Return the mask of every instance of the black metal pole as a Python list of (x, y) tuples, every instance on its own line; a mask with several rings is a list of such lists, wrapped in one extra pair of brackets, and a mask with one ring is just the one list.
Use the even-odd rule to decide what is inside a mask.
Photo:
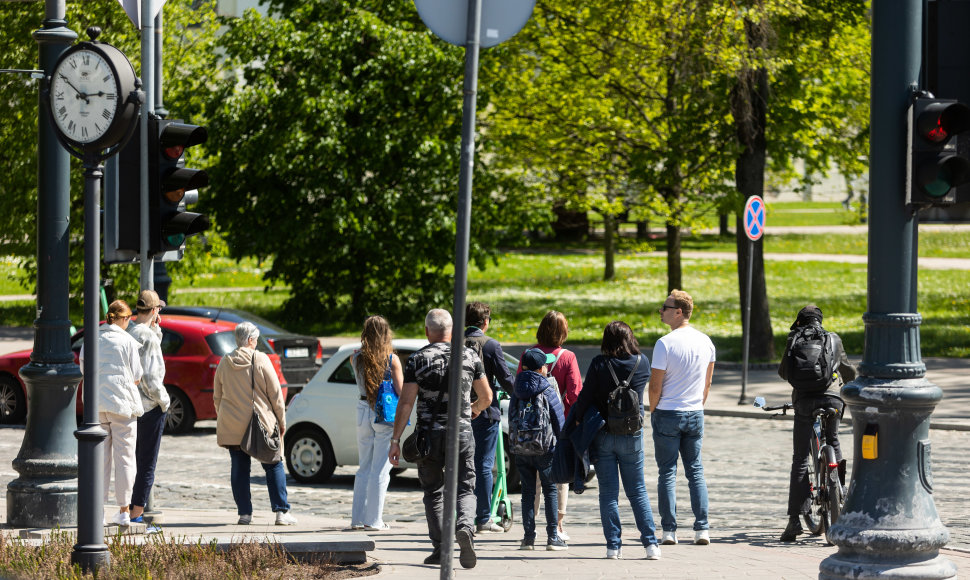
[[(20, 369), (29, 403), (25, 432), (21, 448), (12, 465), (20, 476), (8, 484), (6, 499), (8, 525), (18, 527), (40, 527), (71, 526), (76, 523), (77, 503), (77, 447), (72, 435), (76, 426), (75, 411), (76, 390), (81, 378), (80, 370), (74, 360), (70, 345), (69, 294), (69, 242), (70, 156), (58, 142), (47, 111), (46, 80), (40, 83), (38, 117), (37, 278), (37, 318), (34, 323), (34, 344), (29, 363)], [(32, 34), (39, 47), (40, 69), (48, 76), (60, 56), (78, 36), (66, 26), (64, 0), (46, 0), (43, 27)]]
[(465, 57), (463, 115), (460, 159), (459, 194), (457, 213), (455, 271), (451, 349), (449, 395), (445, 479), (442, 532), (440, 578), (444, 580), (451, 580), (453, 573), (453, 556), (457, 498), (458, 428), (459, 406), (462, 399), (459, 395), (464, 346), (465, 306), (466, 300), (474, 160), (478, 65), (480, 44), (481, 0), (469, 0), (467, 20), (467, 39)]
[(100, 185), (103, 169), (97, 156), (86, 156), (84, 160), (85, 174), (84, 197), (85, 222), (84, 241), (85, 245), (84, 262), (84, 375), (86, 388), (83, 389), (83, 426), (77, 430), (79, 475), (78, 498), (78, 542), (74, 547), (71, 558), (72, 564), (78, 564), (86, 571), (95, 571), (110, 564), (110, 554), (104, 542), (103, 509), (103, 467), (104, 441), (108, 434), (100, 426), (98, 401), (99, 385), (99, 359), (100, 251)]
[(859, 378), (843, 387), (842, 394), (852, 413), (854, 441), (852, 477), (844, 509), (827, 536), (840, 549), (821, 563), (819, 578), (876, 578), (939, 579), (956, 577), (956, 566), (938, 553), (950, 536), (937, 514), (933, 498), (929, 429), (930, 415), (942, 397), (942, 389), (925, 379), (925, 366), (921, 359), (917, 305), (917, 214), (904, 205), (907, 176), (907, 111), (918, 84), (921, 60), (923, 0), (875, 0), (872, 5), (872, 48), (870, 164), (871, 200), (869, 227), (868, 288), (864, 351)]
[(746, 290), (745, 303), (743, 317), (743, 340), (741, 393), (738, 401), (738, 405), (747, 405), (749, 401), (746, 396), (746, 385), (748, 377), (748, 369), (750, 338), (750, 319), (752, 295), (751, 289), (753, 278), (754, 256), (754, 241), (749, 238), (749, 244), (748, 259), (746, 275)]

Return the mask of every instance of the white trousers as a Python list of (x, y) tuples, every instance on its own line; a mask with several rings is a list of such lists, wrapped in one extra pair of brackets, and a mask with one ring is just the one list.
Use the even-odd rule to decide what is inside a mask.
[(109, 506), (112, 470), (114, 476), (115, 506), (126, 507), (130, 505), (136, 472), (137, 417), (128, 417), (108, 412), (99, 412), (99, 418), (102, 428), (108, 433), (104, 447), (104, 505)]
[(351, 523), (355, 526), (367, 526), (379, 528), (384, 525), (382, 516), (386, 493), (390, 480), (391, 465), (388, 456), (393, 430), (393, 426), (374, 422), (376, 414), (366, 401), (358, 401), (357, 410), (357, 435), (359, 458), (359, 468), (355, 476)]

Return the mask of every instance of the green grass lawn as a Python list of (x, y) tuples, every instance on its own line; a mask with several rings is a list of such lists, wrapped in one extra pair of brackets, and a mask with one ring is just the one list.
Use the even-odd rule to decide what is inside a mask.
[[(485, 272), (472, 271), (469, 281), (469, 299), (489, 302), (495, 314), (490, 333), (502, 342), (528, 342), (534, 340), (536, 327), (542, 316), (550, 309), (561, 310), (570, 321), (570, 342), (599, 343), (605, 324), (619, 318), (630, 324), (642, 344), (649, 345), (667, 331), (656, 312), (666, 293), (666, 274), (664, 258), (646, 257), (622, 257), (617, 260), (617, 280), (602, 282), (602, 259), (598, 256), (528, 254), (509, 254), (503, 257), (500, 266)], [(776, 347), (780, 353), (795, 313), (808, 302), (815, 302), (824, 310), (826, 327), (841, 334), (849, 353), (862, 353), (864, 328), (861, 318), (866, 309), (866, 266), (821, 262), (766, 262), (766, 276)], [(922, 271), (919, 277), (919, 309), (924, 319), (921, 331), (923, 356), (970, 356), (970, 271)], [(684, 288), (695, 297), (694, 324), (715, 339), (722, 360), (739, 360), (741, 355), (740, 316), (736, 265), (730, 261), (684, 259)], [(402, 329), (415, 334), (418, 327)]]
[[(490, 333), (502, 342), (531, 342), (540, 319), (550, 308), (564, 312), (570, 321), (570, 341), (597, 344), (608, 321), (622, 318), (632, 326), (642, 344), (650, 345), (665, 332), (656, 310), (666, 294), (666, 259), (645, 252), (666, 250), (664, 239), (644, 243), (623, 237), (616, 261), (617, 279), (604, 283), (601, 244), (595, 241), (565, 245), (537, 244), (528, 253), (511, 250), (501, 257), (499, 265), (470, 272), (468, 299), (489, 302), (495, 314)], [(866, 310), (866, 266), (826, 262), (791, 262), (765, 261), (766, 277), (776, 347), (780, 353), (793, 316), (806, 302), (817, 302), (825, 313), (825, 326), (840, 333), (850, 354), (862, 353), (864, 330), (861, 317)], [(918, 302), (922, 317), (921, 342), (923, 356), (970, 357), (970, 271), (920, 271)], [(737, 271), (733, 261), (683, 258), (684, 289), (692, 293), (697, 303), (693, 323), (715, 339), (721, 360), (741, 359), (741, 329)], [(217, 258), (211, 271), (189, 283), (174, 280), (170, 297), (182, 304), (239, 307), (274, 321), (289, 289), (279, 286), (264, 290), (263, 272), (267, 266), (252, 260), (237, 261)], [(769, 235), (764, 238), (765, 253), (867, 254), (867, 234)], [(847, 213), (839, 203), (769, 203), (769, 225), (830, 225), (844, 223)], [(925, 231), (920, 234), (919, 251), (921, 257), (970, 257), (970, 232), (947, 233)], [(0, 325), (30, 326), (36, 315), (34, 301), (0, 302)], [(683, 238), (683, 251), (735, 252), (735, 240), (706, 234)], [(0, 262), (0, 295), (29, 293), (12, 280), (20, 265), (8, 258)], [(423, 336), (421, 319), (395, 329), (398, 336)], [(325, 326), (320, 323), (314, 331), (356, 336), (358, 328)], [(82, 317), (76, 304), (71, 314), (75, 321)], [(308, 328), (292, 328), (296, 331), (315, 332)]]

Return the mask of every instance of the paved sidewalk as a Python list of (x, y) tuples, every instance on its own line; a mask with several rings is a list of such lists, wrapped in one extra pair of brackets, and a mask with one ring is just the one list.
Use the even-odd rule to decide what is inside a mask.
[[(804, 540), (793, 545), (777, 542), (777, 530), (720, 535), (714, 529), (710, 546), (699, 546), (688, 543), (662, 547), (661, 561), (646, 561), (635, 530), (629, 525), (624, 530), (623, 559), (606, 561), (604, 540), (598, 524), (582, 526), (570, 525), (570, 549), (551, 553), (539, 544), (536, 551), (518, 551), (522, 526), (515, 525), (507, 534), (480, 534), (476, 540), (478, 563), (474, 569), (462, 570), (455, 553), (454, 567), (456, 577), (481, 578), (523, 578), (550, 577), (558, 580), (607, 578), (716, 579), (756, 578), (769, 579), (817, 578), (820, 561), (837, 551), (820, 539)], [(347, 521), (299, 513), (297, 526), (273, 526), (271, 513), (256, 513), (253, 525), (236, 526), (234, 513), (224, 510), (167, 510), (161, 528), (165, 537), (193, 543), (199, 540), (220, 543), (255, 541), (278, 542), (292, 552), (306, 552), (314, 546), (332, 546), (332, 542), (373, 543), (375, 548), (368, 553), (368, 561), (379, 564), (379, 578), (439, 578), (440, 568), (422, 564), (431, 549), (424, 521), (395, 521), (389, 531), (367, 534), (343, 528)], [(943, 549), (944, 556), (963, 570), (970, 570), (970, 554)], [(17, 534), (20, 530), (2, 529), (2, 533)], [(144, 541), (151, 536), (134, 536), (136, 541)], [(0, 499), (0, 510), (5, 511), (5, 502)]]

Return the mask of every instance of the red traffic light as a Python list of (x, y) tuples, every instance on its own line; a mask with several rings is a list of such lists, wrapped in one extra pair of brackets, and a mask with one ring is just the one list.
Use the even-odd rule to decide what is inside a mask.
[(927, 105), (919, 114), (917, 121), (917, 129), (919, 136), (932, 143), (942, 143), (952, 136), (956, 135), (970, 128), (970, 107), (958, 102), (953, 101), (949, 102), (933, 102)]

